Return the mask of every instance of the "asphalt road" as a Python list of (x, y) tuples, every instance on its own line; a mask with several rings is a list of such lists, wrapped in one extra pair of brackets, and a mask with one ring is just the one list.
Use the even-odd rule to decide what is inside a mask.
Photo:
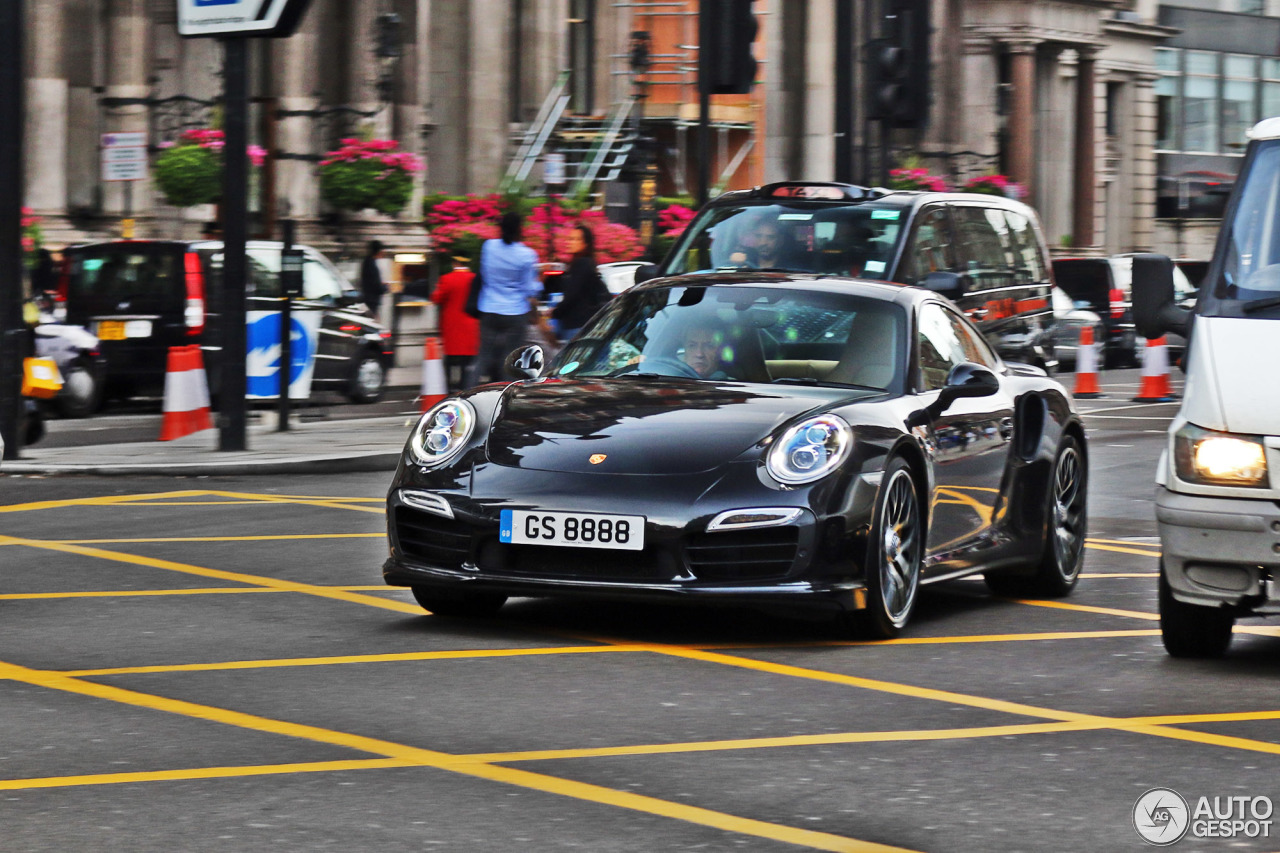
[[(290, 850), (603, 851), (727, 850), (1122, 851), (1147, 849), (1132, 826), (1134, 802), (1149, 789), (1168, 786), (1186, 798), (1244, 796), (1280, 801), (1280, 627), (1244, 622), (1225, 661), (1185, 663), (1165, 656), (1157, 632), (1151, 475), (1173, 405), (1133, 406), (1131, 384), (1083, 405), (1091, 431), (1091, 529), (1085, 574), (1074, 596), (1050, 603), (996, 599), (978, 579), (930, 588), (905, 638), (884, 644), (848, 642), (827, 625), (736, 611), (515, 601), (493, 619), (469, 621), (426, 616), (405, 592), (380, 585), (387, 475), (187, 479), (0, 478), (0, 851), (243, 851)], [(1177, 851), (1280, 850), (1274, 826), (1270, 838), (1184, 839)]]

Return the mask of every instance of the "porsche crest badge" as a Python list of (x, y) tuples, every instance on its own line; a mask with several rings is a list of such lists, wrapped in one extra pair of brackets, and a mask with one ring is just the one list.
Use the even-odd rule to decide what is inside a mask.
[(593, 465), (597, 465), (605, 461), (608, 455), (604, 454), (594, 454), (589, 457), (589, 462)]

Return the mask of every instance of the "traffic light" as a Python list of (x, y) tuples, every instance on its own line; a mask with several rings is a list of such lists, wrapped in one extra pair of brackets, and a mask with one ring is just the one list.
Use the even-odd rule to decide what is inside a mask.
[(383, 59), (394, 59), (402, 56), (401, 18), (399, 14), (390, 12), (377, 15), (376, 22), (376, 56)]
[(709, 94), (748, 94), (755, 83), (758, 65), (751, 51), (759, 28), (751, 0), (699, 0), (699, 85)]
[(930, 33), (928, 0), (885, 0), (884, 13), (881, 23), (881, 36), (868, 42), (866, 61), (866, 89), (867, 117), (888, 122), (892, 127), (917, 128), (927, 124), (930, 101), (929, 93), (930, 71)]

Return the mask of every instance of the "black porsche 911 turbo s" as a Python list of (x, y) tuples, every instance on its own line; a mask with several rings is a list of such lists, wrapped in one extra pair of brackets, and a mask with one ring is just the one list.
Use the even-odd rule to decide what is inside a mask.
[(509, 368), (529, 377), (511, 384), (489, 384), (449, 397), (423, 415), (410, 436), (387, 499), (391, 555), (383, 569), (387, 584), (410, 587), (421, 606), (437, 614), (476, 615), (495, 611), (511, 596), (578, 596), (827, 608), (863, 636), (894, 637), (908, 622), (923, 584), (980, 572), (998, 594), (1065, 596), (1080, 576), (1085, 531), (1087, 462), (1084, 429), (1064, 389), (1037, 368), (1003, 362), (949, 301), (923, 289), (857, 280), (759, 272), (664, 278), (636, 286), (604, 308), (548, 366), (536, 346), (514, 353)]

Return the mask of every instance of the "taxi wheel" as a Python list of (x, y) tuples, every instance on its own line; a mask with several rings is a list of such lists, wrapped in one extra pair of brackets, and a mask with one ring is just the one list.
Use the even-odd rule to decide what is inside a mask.
[(1158, 598), (1162, 641), (1169, 655), (1178, 658), (1217, 658), (1225, 654), (1231, 642), (1234, 617), (1230, 612), (1220, 608), (1213, 608), (1184, 603), (1174, 598), (1165, 575), (1164, 565), (1162, 560), (1160, 564)]
[(1069, 435), (1064, 437), (1056, 455), (1048, 486), (1046, 539), (1042, 555), (1032, 574), (989, 573), (983, 576), (988, 588), (997, 595), (1054, 598), (1067, 596), (1077, 583), (1083, 562), (1084, 544), (1087, 522), (1087, 469), (1078, 439)]
[(444, 593), (432, 588), (422, 587), (413, 587), (412, 592), (417, 602), (426, 610), (433, 614), (443, 616), (474, 617), (493, 615), (506, 603), (507, 596), (494, 593)]
[(103, 396), (103, 386), (91, 370), (79, 365), (68, 368), (64, 374), (63, 389), (54, 400), (54, 405), (62, 416), (68, 418), (83, 418), (93, 414), (101, 407)]
[(925, 536), (918, 491), (910, 467), (904, 459), (899, 457), (891, 460), (884, 473), (873, 519), (866, 563), (867, 605), (865, 610), (851, 615), (851, 626), (859, 635), (879, 639), (896, 638), (911, 618), (918, 596)]
[(366, 352), (361, 354), (356, 361), (347, 396), (354, 402), (365, 404), (377, 402), (381, 397), (385, 388), (386, 372), (379, 358), (375, 355)]

